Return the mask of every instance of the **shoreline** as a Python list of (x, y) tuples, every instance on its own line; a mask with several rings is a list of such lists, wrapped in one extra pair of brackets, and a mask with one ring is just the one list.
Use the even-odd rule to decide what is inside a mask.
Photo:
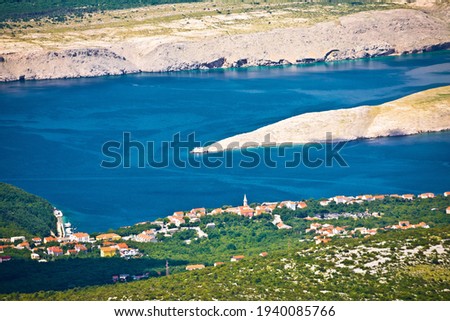
[(446, 49), (439, 48), (439, 49), (406, 53), (395, 53), (388, 55), (369, 57), (365, 57), (350, 59), (345, 59), (329, 61), (320, 60), (312, 62), (304, 62), (285, 64), (261, 65), (250, 65), (238, 67), (222, 67), (207, 69), (184, 69), (164, 71), (144, 71), (142, 70), (118, 74), (114, 74), (92, 75), (71, 77), (51, 78), (17, 79), (11, 80), (0, 80), (0, 86), (3, 84), (23, 82), (41, 81), (64, 80), (86, 79), (106, 77), (117, 77), (131, 75), (152, 75), (167, 74), (197, 72), (218, 72), (222, 71), (226, 72), (231, 71), (244, 71), (248, 70), (252, 71), (257, 70), (257, 71), (266, 69), (277, 68), (303, 67), (314, 66), (320, 64), (355, 62), (360, 61), (387, 58), (392, 58), (406, 56), (428, 54), (450, 51), (450, 41), (445, 43)]
[[(299, 145), (310, 143), (317, 143), (330, 142), (328, 134), (332, 135), (332, 142), (353, 141), (359, 139), (374, 139), (383, 137), (406, 136), (422, 133), (448, 131), (450, 127), (450, 86), (437, 87), (439, 88), (430, 89), (375, 106), (367, 106), (307, 113), (295, 116), (261, 127), (253, 131), (240, 134), (220, 140), (213, 144), (193, 150), (192, 152), (197, 154), (218, 152), (255, 147), (279, 146), (288, 144)], [(349, 128), (347, 124), (353, 124)]]
[[(146, 37), (129, 37), (116, 42), (111, 41), (71, 42), (55, 46), (51, 50), (36, 40), (32, 46), (21, 40), (9, 43), (11, 39), (2, 41), (6, 47), (0, 53), (0, 82), (53, 79), (81, 78), (114, 75), (135, 74), (147, 72), (155, 73), (190, 70), (207, 70), (249, 67), (300, 65), (321, 62), (340, 61), (428, 52), (450, 49), (450, 30), (444, 20), (419, 9), (403, 9), (371, 10), (333, 17), (308, 25), (298, 24), (287, 27), (233, 34), (214, 34), (198, 38), (181, 35), (154, 36)], [(209, 26), (200, 32), (211, 31)], [(192, 23), (202, 21), (191, 18)]]

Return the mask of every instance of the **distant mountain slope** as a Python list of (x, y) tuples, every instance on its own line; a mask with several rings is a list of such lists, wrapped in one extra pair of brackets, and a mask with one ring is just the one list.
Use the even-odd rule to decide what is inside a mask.
[(21, 189), (5, 183), (0, 183), (0, 237), (8, 237), (22, 235), (44, 236), (48, 235), (50, 231), (55, 229), (56, 220), (53, 214), (53, 207), (49, 202), (42, 198), (28, 193)]
[(212, 3), (208, 2), (144, 7), (140, 9), (88, 14), (77, 16), (63, 16), (55, 20), (16, 22), (5, 22), (0, 41), (0, 81), (88, 77), (146, 72), (151, 72), (260, 66), (277, 66), (365, 58), (442, 50), (450, 48), (450, 30), (444, 14), (448, 10), (448, 6), (436, 6), (426, 12), (419, 8), (409, 9), (405, 6), (390, 4), (316, 4), (296, 2), (280, 3), (271, 0), (263, 6), (234, 2)]

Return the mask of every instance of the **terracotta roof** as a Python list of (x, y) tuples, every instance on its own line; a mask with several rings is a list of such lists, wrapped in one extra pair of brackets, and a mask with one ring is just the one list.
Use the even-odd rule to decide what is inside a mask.
[(99, 249), (103, 252), (116, 252), (116, 248), (112, 247), (102, 247)]
[(190, 265), (186, 266), (186, 270), (192, 270), (201, 269), (205, 268), (205, 265), (201, 264), (196, 264), (194, 265)]
[(301, 208), (306, 208), (307, 206), (308, 205), (304, 202), (299, 202), (297, 206)]
[(63, 251), (60, 247), (56, 246), (51, 246), (53, 247), (49, 247), (47, 250), (50, 252), (57, 253), (63, 253)]
[(101, 234), (96, 237), (97, 240), (114, 239), (120, 239), (121, 237), (120, 235), (113, 233), (104, 233), (106, 234)]
[(128, 249), (128, 245), (125, 243), (119, 243), (118, 245), (117, 243), (117, 248), (122, 249)]
[(87, 233), (81, 232), (77, 232), (79, 233), (74, 233), (73, 236), (77, 238), (87, 238), (85, 237), (89, 238), (89, 234)]
[(83, 244), (76, 244), (75, 247), (76, 250), (81, 251), (87, 251), (86, 245), (85, 247)]

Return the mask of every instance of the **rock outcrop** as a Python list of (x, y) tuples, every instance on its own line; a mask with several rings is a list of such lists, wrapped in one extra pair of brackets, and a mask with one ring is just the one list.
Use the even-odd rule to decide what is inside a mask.
[(41, 52), (34, 52), (24, 55), (17, 54), (3, 55), (3, 61), (0, 65), (0, 81), (24, 80), (39, 79), (66, 78), (91, 77), (98, 76), (127, 74), (141, 72), (138, 68), (124, 57), (117, 54), (110, 50), (101, 48), (83, 48), (81, 49), (70, 49), (61, 51)]
[(166, 39), (163, 43), (155, 46), (153, 38), (126, 39), (121, 42), (114, 43), (102, 42), (95, 46), (84, 47), (79, 43), (70, 45), (74, 48), (54, 51), (36, 50), (3, 54), (0, 58), (0, 81), (9, 81), (23, 79), (42, 79), (114, 75), (141, 72), (155, 72), (236, 67), (285, 65), (372, 57), (422, 52), (450, 48), (450, 31), (447, 21), (431, 16), (423, 11), (410, 9), (396, 9), (381, 11), (368, 11), (342, 17), (334, 21), (323, 22), (307, 27), (272, 30), (265, 32), (193, 40)]
[(142, 70), (158, 72), (185, 69), (195, 69), (205, 65), (204, 62), (222, 60), (221, 67), (269, 66), (364, 58), (422, 52), (450, 48), (450, 30), (445, 22), (434, 18), (421, 11), (402, 9), (397, 10), (365, 12), (343, 17), (336, 21), (321, 23), (305, 28), (274, 30), (269, 32), (217, 38), (199, 42), (167, 43), (161, 45), (144, 56), (137, 64)]
[(217, 142), (200, 150), (202, 152), (212, 152), (254, 146), (293, 144), (301, 144), (317, 142), (323, 142), (327, 140), (327, 133), (331, 133), (333, 141), (347, 141), (359, 139), (393, 136), (410, 135), (419, 133), (441, 131), (450, 129), (450, 85), (420, 92), (394, 101), (375, 106), (365, 106), (347, 109), (333, 110), (321, 112), (308, 113), (292, 117), (270, 125), (265, 126), (254, 131), (234, 136)]

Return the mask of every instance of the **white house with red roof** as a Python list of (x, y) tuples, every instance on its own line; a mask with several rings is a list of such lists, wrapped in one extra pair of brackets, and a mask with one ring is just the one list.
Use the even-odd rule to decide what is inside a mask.
[(38, 246), (42, 243), (42, 239), (39, 237), (34, 237), (33, 239), (32, 237), (32, 242), (37, 246)]
[(331, 199), (337, 204), (344, 204), (354, 199), (353, 197), (340, 196), (336, 196)]
[(424, 199), (433, 198), (435, 197), (434, 193), (428, 192), (427, 193), (423, 193), (418, 196), (419, 198)]
[(221, 214), (225, 211), (221, 208), (215, 208), (217, 209), (214, 209), (208, 214), (215, 215)]
[(54, 237), (52, 236), (48, 236), (50, 237), (45, 237), (43, 242), (44, 244), (53, 242), (57, 242), (58, 240)]
[(283, 207), (293, 210), (295, 210), (297, 206), (297, 203), (292, 201), (282, 201), (278, 206), (278, 208), (283, 208)]
[(206, 209), (204, 208), (194, 208), (192, 209), (191, 209), (190, 213), (194, 214), (198, 217), (202, 217), (206, 215)]
[(374, 200), (374, 197), (371, 195), (363, 195), (362, 194), (361, 199), (366, 201), (370, 201)]
[(182, 218), (175, 216), (169, 216), (168, 218), (170, 223), (175, 224), (178, 228), (181, 224), (185, 224), (185, 220)]
[(63, 251), (60, 247), (56, 246), (51, 246), (53, 247), (49, 247), (47, 248), (47, 252), (49, 255), (58, 256), (59, 256), (63, 255)]
[(75, 244), (74, 248), (77, 253), (83, 252), (81, 253), (87, 253), (87, 249), (85, 245), (81, 244)]
[(298, 209), (302, 209), (307, 208), (307, 203), (302, 201), (300, 201), (299, 203), (298, 201), (297, 207)]
[(254, 213), (254, 209), (248, 206), (239, 206), (238, 209), (238, 215), (240, 215), (246, 217), (253, 217)]
[(282, 222), (281, 222), (276, 225), (278, 229), (292, 229), (292, 226), (290, 226), (286, 224), (285, 224)]
[[(136, 242), (145, 243), (152, 243), (157, 242), (156, 236), (152, 234), (148, 235), (150, 234), (139, 233), (141, 234), (136, 235), (134, 239)], [(123, 244), (127, 245), (124, 243), (123, 243)]]
[(179, 217), (183, 218), (184, 216), (184, 212), (182, 211), (177, 211), (173, 213), (173, 216), (178, 217)]
[(232, 262), (236, 262), (241, 260), (245, 258), (245, 256), (243, 255), (234, 255), (236, 256), (232, 256), (230, 260)]
[(90, 236), (88, 233), (80, 232), (76, 232), (78, 233), (71, 234), (69, 238), (70, 240), (71, 241), (79, 243), (85, 243), (89, 242)]

